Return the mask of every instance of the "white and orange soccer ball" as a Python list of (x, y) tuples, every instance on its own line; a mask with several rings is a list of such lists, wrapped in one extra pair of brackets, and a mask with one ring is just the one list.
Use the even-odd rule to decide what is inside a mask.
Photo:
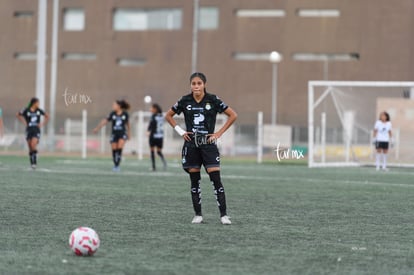
[(88, 227), (79, 227), (73, 231), (70, 235), (69, 239), (69, 243), (70, 247), (74, 253), (78, 256), (92, 256), (96, 252), (99, 247), (100, 241), (98, 234), (92, 229)]

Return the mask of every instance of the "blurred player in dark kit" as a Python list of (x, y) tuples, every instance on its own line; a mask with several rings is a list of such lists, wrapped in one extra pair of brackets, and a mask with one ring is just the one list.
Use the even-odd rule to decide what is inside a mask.
[(107, 118), (103, 119), (97, 127), (92, 131), (96, 133), (109, 122), (112, 122), (112, 132), (110, 140), (112, 151), (113, 161), (114, 165), (113, 170), (115, 172), (120, 172), (120, 165), (122, 158), (122, 151), (124, 146), (126, 142), (129, 138), (129, 133), (130, 127), (128, 110), (130, 109), (130, 105), (127, 101), (123, 100), (118, 100), (113, 103), (112, 111)]
[(164, 132), (163, 128), (164, 122), (164, 117), (162, 114), (162, 110), (159, 104), (153, 104), (150, 110), (152, 114), (148, 127), (149, 144), (151, 153), (152, 169), (154, 171), (156, 171), (155, 152), (156, 151), (158, 155), (161, 159), (163, 163), (164, 170), (166, 170), (167, 165), (164, 157), (162, 152), (164, 136)]
[[(29, 150), (29, 155), (31, 167), (35, 171), (37, 164), (37, 156), (38, 152), (37, 150), (37, 146), (39, 142), (41, 134), (41, 130), (40, 130), (43, 126), (47, 124), (49, 117), (49, 115), (39, 108), (39, 102), (38, 98), (33, 97), (30, 101), (27, 107), (22, 109), (21, 111), (17, 113), (17, 117), (26, 127), (26, 139)], [(41, 122), (41, 116), (44, 116), (45, 118), (43, 122)]]

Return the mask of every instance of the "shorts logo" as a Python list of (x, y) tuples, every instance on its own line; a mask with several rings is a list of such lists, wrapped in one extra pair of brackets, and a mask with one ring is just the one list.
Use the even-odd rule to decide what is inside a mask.
[(206, 103), (205, 109), (208, 110), (212, 109), (211, 108), (211, 107), (210, 103)]
[(186, 160), (184, 156), (182, 159), (182, 163), (185, 164), (186, 162)]
[(218, 155), (216, 158), (217, 163), (218, 162), (220, 162), (220, 157)]
[(186, 108), (186, 109), (190, 111), (191, 109), (192, 111), (192, 106), (191, 105), (187, 105)]

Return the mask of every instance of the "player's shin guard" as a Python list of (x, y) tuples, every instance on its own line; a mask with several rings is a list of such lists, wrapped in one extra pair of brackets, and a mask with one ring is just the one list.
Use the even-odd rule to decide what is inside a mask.
[(386, 169), (387, 167), (387, 154), (385, 153), (383, 153), (383, 158), (382, 169)]
[(190, 174), (189, 172), (191, 183), (191, 191), (193, 207), (195, 212), (195, 215), (200, 216), (202, 215), (201, 206), (201, 197), (200, 178), (201, 180), (200, 172), (191, 172)]
[(209, 172), (210, 179), (214, 187), (214, 191), (219, 209), (221, 217), (227, 215), (226, 208), (226, 200), (224, 188), (221, 181), (220, 171)]

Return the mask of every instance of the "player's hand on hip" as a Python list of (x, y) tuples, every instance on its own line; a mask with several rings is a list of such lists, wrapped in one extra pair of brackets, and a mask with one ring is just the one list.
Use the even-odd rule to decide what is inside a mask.
[(192, 137), (191, 139), (191, 135), (193, 135), (193, 133), (191, 132), (185, 132), (183, 136), (184, 140), (189, 141), (191, 141)]
[(214, 134), (210, 134), (206, 135), (208, 136), (208, 143), (216, 143), (217, 141), (221, 136), (221, 134), (219, 133), (212, 133)]

